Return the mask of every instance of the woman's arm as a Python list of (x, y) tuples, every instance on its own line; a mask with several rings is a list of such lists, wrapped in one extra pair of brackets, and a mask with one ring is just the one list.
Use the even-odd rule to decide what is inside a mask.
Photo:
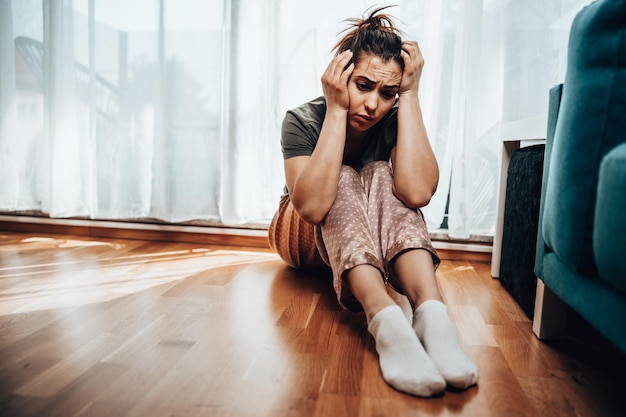
[(404, 41), (402, 55), (405, 65), (400, 87), (397, 118), (398, 122), (398, 135), (396, 147), (392, 151), (391, 156), (394, 174), (394, 194), (408, 206), (412, 208), (419, 208), (428, 204), (437, 187), (439, 176), (437, 161), (429, 142), (423, 120), (418, 94), (419, 83), (424, 61), (416, 41)]
[(293, 205), (302, 218), (309, 223), (317, 224), (322, 221), (330, 209), (336, 197), (346, 138), (346, 127), (349, 102), (347, 87), (348, 80), (354, 68), (354, 63), (345, 68), (352, 57), (352, 51), (345, 51), (332, 60), (322, 77), (322, 84), (327, 107), (325, 116), (316, 146), (311, 156), (304, 156), (289, 158), (284, 161), (284, 167), (287, 185)]

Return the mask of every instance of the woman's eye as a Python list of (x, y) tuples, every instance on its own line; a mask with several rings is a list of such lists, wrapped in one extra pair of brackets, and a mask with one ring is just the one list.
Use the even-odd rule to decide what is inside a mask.
[(361, 90), (366, 90), (368, 86), (366, 85), (368, 84), (362, 83), (357, 83), (357, 87)]
[(383, 92), (382, 95), (384, 98), (389, 99), (395, 98), (395, 93), (387, 91), (385, 92)]

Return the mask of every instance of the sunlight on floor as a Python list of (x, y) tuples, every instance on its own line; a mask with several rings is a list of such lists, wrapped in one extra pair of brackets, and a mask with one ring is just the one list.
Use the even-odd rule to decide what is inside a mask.
[(452, 269), (456, 272), (461, 272), (470, 270), (474, 270), (474, 267), (472, 266), (459, 266)]
[[(73, 240), (39, 237), (32, 237), (15, 244), (0, 245), (0, 315), (82, 306), (90, 303), (110, 301), (134, 293), (181, 280), (192, 275), (220, 267), (279, 259), (275, 254), (261, 251), (237, 250), (213, 250), (202, 247), (160, 252), (157, 245), (154, 250), (143, 250), (133, 254), (134, 248), (125, 243)], [(31, 259), (41, 259), (41, 262), (25, 264), (23, 256), (26, 251)], [(53, 255), (47, 255), (46, 249), (56, 249)], [(68, 250), (59, 254), (58, 249)]]

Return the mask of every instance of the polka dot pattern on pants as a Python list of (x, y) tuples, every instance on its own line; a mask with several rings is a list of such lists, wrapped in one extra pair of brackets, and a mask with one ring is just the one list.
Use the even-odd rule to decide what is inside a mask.
[(390, 163), (382, 161), (369, 163), (359, 172), (348, 166), (342, 166), (336, 200), (321, 225), (314, 226), (303, 221), (291, 203), (288, 195), (283, 196), (269, 229), (269, 243), (288, 264), (297, 268), (318, 268), (328, 264), (333, 272), (333, 283), (339, 302), (343, 307), (353, 311), (359, 311), (363, 308), (343, 283), (344, 272), (359, 265), (369, 264), (381, 271), (381, 277), (398, 292), (403, 293), (395, 279), (390, 263), (401, 252), (411, 249), (424, 249), (431, 253), (435, 269), (441, 261), (432, 245), (421, 210), (410, 209), (394, 195), (392, 190), (393, 178)]

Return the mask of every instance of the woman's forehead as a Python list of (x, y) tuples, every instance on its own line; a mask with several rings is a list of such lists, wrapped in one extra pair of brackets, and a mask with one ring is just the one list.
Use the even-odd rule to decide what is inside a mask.
[(399, 64), (392, 59), (385, 61), (382, 57), (367, 53), (362, 53), (359, 57), (358, 61), (353, 72), (353, 76), (363, 76), (376, 83), (383, 82), (386, 84), (399, 84), (402, 77), (402, 71)]

